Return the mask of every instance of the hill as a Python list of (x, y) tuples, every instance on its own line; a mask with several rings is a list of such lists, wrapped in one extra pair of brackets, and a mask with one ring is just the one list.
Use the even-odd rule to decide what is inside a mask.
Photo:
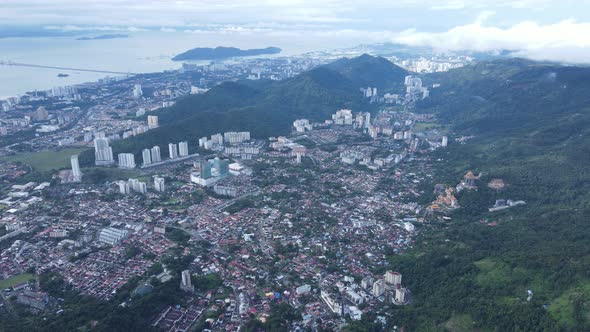
[(405, 76), (409, 75), (409, 72), (386, 59), (381, 57), (375, 57), (365, 54), (355, 58), (343, 58), (324, 66), (326, 68), (339, 73), (356, 84), (359, 88), (369, 86), (376, 87), (380, 90), (389, 90), (402, 88)]
[(80, 37), (75, 40), (79, 40), (84, 41), (95, 40), (116, 39), (123, 38), (129, 38), (129, 35), (123, 34), (105, 34), (107, 35), (102, 35), (91, 37)]
[[(560, 66), (514, 59), (504, 61), (482, 62), (446, 73), (427, 76), (424, 81), (442, 83), (441, 87), (432, 91), (431, 98), (418, 105), (418, 110), (435, 113), (455, 136), (474, 136), (464, 144), (453, 142), (435, 157), (445, 160), (438, 166), (437, 181), (453, 185), (470, 169), (484, 173), (478, 190), (457, 194), (462, 208), (453, 214), (453, 222), (423, 233), (421, 242), (410, 255), (393, 257), (390, 262), (404, 272), (414, 296), (415, 306), (396, 310), (394, 315), (405, 321), (412, 330), (424, 330), (435, 326), (442, 330), (466, 320), (473, 330), (497, 329), (502, 331), (545, 330), (581, 331), (590, 328), (590, 247), (586, 244), (590, 235), (590, 194), (586, 188), (590, 182), (590, 69)], [(487, 212), (495, 199), (526, 200), (527, 206), (497, 212)], [(500, 191), (488, 188), (485, 183), (494, 178), (503, 179), (508, 185)], [(535, 294), (530, 302), (526, 300), (527, 289)]]
[[(154, 112), (160, 119), (160, 127), (141, 135), (117, 142), (113, 145), (114, 153), (132, 151), (138, 155), (142, 149), (156, 145), (163, 146), (169, 142), (189, 140), (191, 148), (195, 148), (198, 138), (225, 131), (238, 130), (251, 131), (253, 137), (262, 138), (286, 134), (290, 132), (293, 121), (300, 118), (307, 118), (314, 121), (323, 121), (340, 108), (350, 108), (356, 111), (375, 111), (375, 105), (369, 104), (359, 91), (360, 86), (368, 85), (377, 86), (366, 78), (362, 81), (355, 75), (345, 76), (338, 71), (325, 67), (319, 67), (284, 81), (235, 82), (225, 82), (201, 95), (191, 95), (180, 100), (172, 107)], [(366, 68), (366, 61), (382, 63), (387, 60), (364, 56), (362, 61), (357, 62), (348, 60), (345, 66), (338, 66), (342, 72), (344, 68), (353, 73), (361, 72), (356, 67)], [(85, 153), (80, 159), (82, 163), (89, 164), (92, 160), (90, 153)], [(403, 81), (403, 77), (397, 76), (389, 81), (399, 80)]]
[(233, 47), (218, 47), (214, 48), (195, 48), (179, 54), (172, 58), (173, 61), (196, 60), (208, 60), (221, 59), (233, 57), (254, 56), (268, 54), (279, 54), (282, 50), (276, 47), (269, 47), (262, 49), (253, 49), (243, 50)]

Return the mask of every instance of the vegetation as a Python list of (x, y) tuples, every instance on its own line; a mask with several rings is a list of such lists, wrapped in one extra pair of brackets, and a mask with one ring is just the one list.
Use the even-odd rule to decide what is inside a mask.
[(16, 275), (7, 279), (1, 280), (0, 281), (0, 290), (12, 287), (34, 279), (36, 278), (36, 275), (29, 273), (22, 273), (24, 274)]
[(190, 239), (190, 235), (184, 231), (178, 228), (166, 227), (166, 237), (171, 240), (185, 246), (188, 244), (188, 240)]
[(400, 67), (394, 65), (387, 59), (380, 57), (375, 57), (365, 54), (354, 58), (343, 58), (324, 66), (337, 72), (356, 84), (358, 88), (368, 88), (366, 87), (378, 88), (378, 92), (381, 93), (381, 90), (392, 91), (398, 91), (402, 89), (405, 77), (409, 72)]
[[(502, 331), (549, 330), (581, 331), (590, 329), (590, 303), (588, 295), (590, 251), (587, 241), (590, 236), (590, 194), (584, 189), (590, 181), (588, 166), (590, 146), (590, 109), (587, 105), (590, 88), (590, 69), (544, 65), (519, 59), (475, 64), (443, 74), (432, 75), (424, 80), (443, 83), (441, 88), (434, 90), (431, 98), (417, 105), (422, 112), (434, 112), (455, 136), (470, 135), (475, 136), (465, 144), (453, 142), (436, 157), (445, 160), (439, 165), (437, 177), (440, 183), (455, 184), (468, 169), (484, 172), (477, 191), (465, 191), (458, 195), (461, 208), (452, 215), (453, 223), (440, 225), (423, 232), (415, 249), (406, 255), (390, 257), (391, 267), (401, 271), (413, 295), (413, 304), (403, 307), (395, 307), (392, 312), (397, 324), (413, 330), (428, 330), (437, 329), (462, 330), (493, 329)], [(491, 213), (486, 210), (499, 198), (526, 200), (527, 206)], [(508, 185), (498, 192), (485, 186), (491, 178), (502, 178)], [(535, 295), (527, 302), (527, 289)]]
[(282, 50), (276, 47), (269, 47), (262, 49), (253, 49), (243, 50), (233, 47), (217, 47), (215, 48), (195, 48), (179, 54), (172, 58), (173, 61), (194, 60), (201, 60), (220, 59), (232, 57), (254, 56), (259, 55), (280, 53)]
[(18, 153), (14, 155), (3, 157), (1, 159), (6, 161), (19, 162), (30, 166), (35, 171), (44, 172), (66, 168), (70, 168), (70, 157), (73, 155), (77, 155), (89, 149), (86, 148), (65, 148), (57, 151), (46, 151), (36, 152)]
[[(156, 145), (163, 146), (169, 142), (185, 140), (196, 142), (199, 138), (221, 132), (235, 130), (249, 130), (253, 137), (262, 138), (287, 134), (291, 131), (292, 122), (299, 118), (305, 118), (315, 121), (323, 121), (340, 108), (350, 108), (356, 111), (376, 112), (376, 106), (363, 97), (358, 88), (369, 84), (369, 76), (361, 75), (369, 68), (375, 68), (370, 73), (378, 74), (380, 83), (372, 86), (383, 86), (389, 88), (400, 87), (406, 72), (385, 59), (365, 56), (356, 59), (339, 62), (332, 66), (320, 67), (283, 81), (226, 82), (201, 95), (192, 95), (178, 101), (174, 106), (156, 112), (160, 121), (160, 127), (143, 134), (113, 143), (113, 154), (132, 151), (138, 157), (142, 149)], [(91, 164), (93, 157), (90, 150), (82, 155), (80, 161), (84, 165)]]
[(101, 184), (106, 182), (110, 182), (118, 180), (125, 180), (136, 177), (140, 173), (136, 170), (127, 170), (116, 168), (95, 167), (91, 168), (86, 168), (82, 169), (83, 177), (83, 183)]

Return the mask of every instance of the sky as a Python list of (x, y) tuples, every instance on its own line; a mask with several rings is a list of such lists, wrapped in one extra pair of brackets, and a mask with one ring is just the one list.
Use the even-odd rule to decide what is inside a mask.
[(537, 0), (495, 0), (375, 0), (355, 1), (333, 0), (180, 0), (176, 1), (154, 0), (80, 0), (76, 1), (54, 0), (0, 0), (0, 30), (35, 28), (51, 33), (79, 33), (87, 31), (124, 32), (154, 31), (189, 34), (208, 34), (212, 32), (222, 35), (293, 38), (305, 43), (306, 38), (333, 38), (339, 40), (363, 41), (367, 43), (392, 42), (431, 47), (442, 50), (469, 50), (486, 51), (500, 49), (514, 50), (523, 56), (540, 60), (550, 60), (577, 63), (590, 63), (590, 0), (563, 0), (559, 1)]

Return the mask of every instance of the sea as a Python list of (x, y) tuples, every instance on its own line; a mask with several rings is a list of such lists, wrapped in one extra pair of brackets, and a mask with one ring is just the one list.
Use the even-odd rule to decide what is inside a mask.
[[(283, 49), (282, 55), (293, 55), (335, 47), (343, 46), (325, 38), (300, 40), (282, 36), (273, 38), (261, 37), (255, 34), (237, 35), (206, 33), (195, 34), (181, 31), (173, 32), (148, 31), (131, 33), (128, 38), (85, 40), (76, 40), (81, 36), (25, 38), (0, 38), (0, 60), (39, 65), (135, 73), (148, 73), (180, 68), (182, 63), (171, 61), (172, 57), (187, 50), (198, 47), (231, 46), (241, 48), (260, 48), (275, 46)], [(23, 94), (29, 91), (50, 89), (56, 86), (63, 86), (95, 81), (108, 76), (117, 76), (112, 74), (86, 72), (70, 70), (23, 67), (19, 66), (0, 65), (0, 99)], [(66, 77), (58, 77), (59, 73), (70, 75)], [(93, 33), (88, 36), (96, 36), (101, 34)]]

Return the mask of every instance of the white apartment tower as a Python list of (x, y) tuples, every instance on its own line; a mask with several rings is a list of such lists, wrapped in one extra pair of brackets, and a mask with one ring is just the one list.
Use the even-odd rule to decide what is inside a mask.
[(146, 165), (150, 165), (152, 162), (151, 153), (150, 149), (144, 149), (142, 152), (143, 165), (146, 166)]
[(185, 291), (193, 292), (194, 290), (194, 286), (192, 285), (190, 271), (188, 270), (183, 270), (181, 274), (181, 279), (182, 277), (180, 288)]
[(154, 186), (156, 191), (160, 192), (164, 192), (165, 190), (165, 182), (164, 178), (159, 177), (155, 177), (154, 180)]
[(118, 156), (118, 164), (119, 168), (126, 168), (130, 169), (136, 167), (134, 155), (131, 153), (119, 153)]
[(393, 271), (387, 271), (385, 274), (385, 279), (386, 283), (393, 285), (396, 285), (401, 284), (402, 276), (400, 273)]
[(159, 125), (159, 120), (158, 116), (149, 115), (147, 118), (148, 127), (151, 129), (157, 128)]
[(179, 150), (179, 156), (183, 157), (189, 155), (188, 146), (188, 142), (184, 141), (185, 142), (181, 142), (178, 144)]
[(151, 161), (154, 163), (160, 162), (162, 161), (161, 156), (160, 148), (159, 146), (155, 146), (151, 148)]
[(137, 84), (134, 86), (133, 93), (134, 98), (140, 98), (143, 94), (142, 88), (140, 84)]
[(72, 155), (71, 158), (71, 164), (73, 177), (73, 181), (78, 182), (82, 181), (81, 180), (82, 174), (80, 168), (78, 159), (78, 155)]
[(112, 149), (109, 144), (109, 139), (102, 137), (98, 137), (94, 139), (95, 155), (95, 165), (109, 165), (114, 163), (114, 161)]
[(169, 143), (169, 155), (170, 159), (174, 159), (178, 158), (178, 149), (177, 144)]
[(384, 284), (383, 280), (377, 280), (373, 285), (372, 294), (376, 297), (378, 297), (382, 295), (385, 291), (385, 282)]
[(120, 180), (122, 181), (118, 181), (119, 191), (120, 193), (125, 195), (130, 193), (130, 186), (128, 182), (126, 181)]

